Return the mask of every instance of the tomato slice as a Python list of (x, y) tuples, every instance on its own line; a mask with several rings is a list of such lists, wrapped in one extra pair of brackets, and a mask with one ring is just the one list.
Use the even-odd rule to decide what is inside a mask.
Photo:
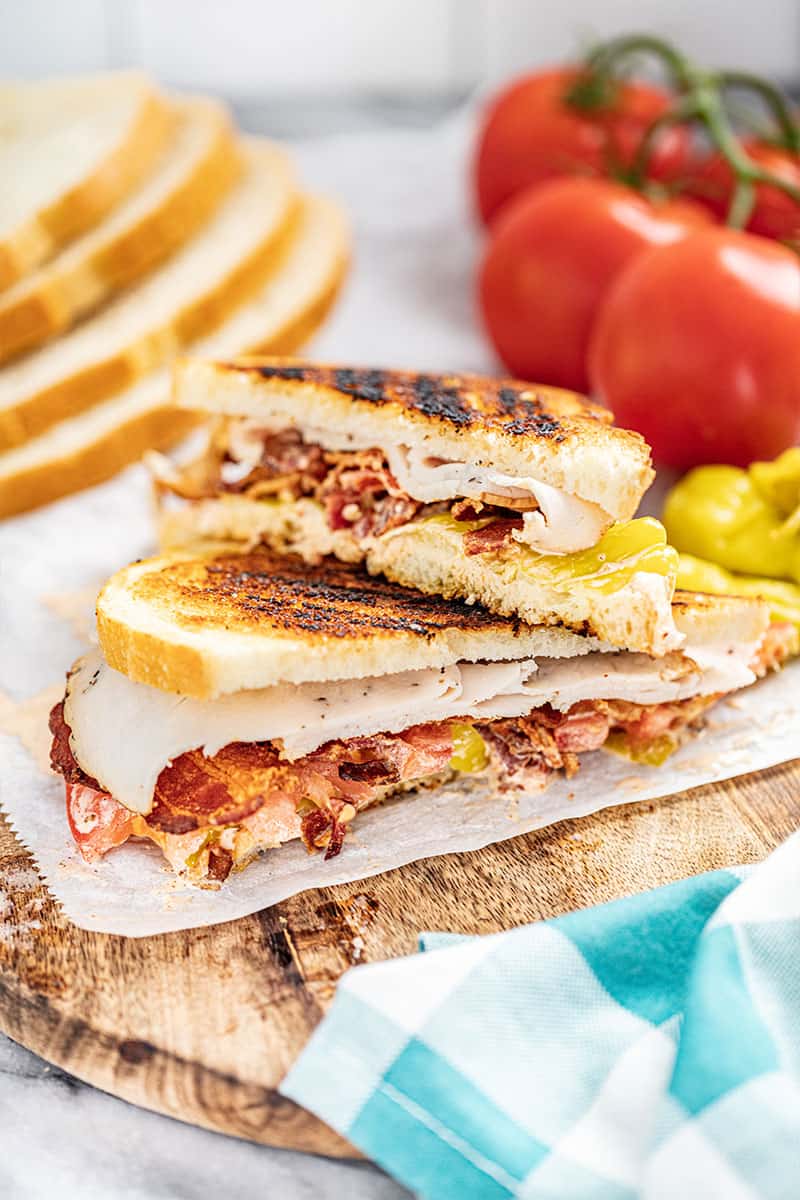
[(68, 821), (73, 837), (82, 856), (88, 862), (93, 862), (115, 847), (125, 842), (134, 832), (134, 815), (108, 794), (82, 784), (66, 783), (66, 804)]

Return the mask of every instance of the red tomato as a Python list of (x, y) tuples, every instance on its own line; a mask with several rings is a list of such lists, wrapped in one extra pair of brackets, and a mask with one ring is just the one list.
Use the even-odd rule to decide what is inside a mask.
[[(768, 185), (757, 185), (756, 190), (756, 202), (746, 228), (751, 232), (779, 240), (797, 238), (800, 234), (800, 205), (779, 189)], [(689, 187), (690, 194), (707, 205), (711, 211), (724, 219), (727, 213), (733, 187), (733, 175), (725, 160), (719, 155), (714, 155), (693, 175)], [(800, 156), (783, 149), (751, 140), (745, 144), (748, 155), (760, 166), (800, 189)]]
[[(574, 66), (524, 76), (504, 89), (488, 108), (480, 131), (475, 168), (478, 203), (481, 216), (487, 223), (504, 202), (524, 187), (564, 174), (607, 175), (610, 158), (629, 164), (646, 128), (670, 105), (671, 97), (664, 90), (639, 81), (619, 82), (612, 106), (604, 109), (585, 111), (568, 104), (564, 97), (581, 72)], [(691, 154), (691, 138), (685, 127), (673, 126), (660, 137), (651, 160), (650, 174), (653, 178), (672, 179), (688, 170)]]
[(595, 324), (590, 347), (591, 381), (620, 424), (640, 431), (650, 443), (658, 462), (683, 468), (703, 463), (725, 463), (744, 466), (757, 459), (770, 459), (800, 439), (800, 259), (793, 251), (766, 239), (737, 231), (715, 228), (642, 254), (623, 272), (611, 290)]
[(710, 217), (702, 207), (683, 200), (655, 206), (638, 193), (607, 180), (572, 177), (554, 180), (516, 196), (498, 217), (491, 230), (479, 277), (479, 296), (486, 327), (497, 352), (507, 369), (518, 377), (585, 391), (588, 386), (586, 359), (589, 336), (598, 306), (615, 278), (631, 258), (650, 246), (672, 242), (709, 223)]

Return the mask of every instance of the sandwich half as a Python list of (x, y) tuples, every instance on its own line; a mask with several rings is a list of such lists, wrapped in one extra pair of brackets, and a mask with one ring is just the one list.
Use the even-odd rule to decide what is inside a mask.
[(184, 362), (177, 369), (174, 392), (179, 406), (218, 417), (202, 456), (179, 471), (164, 459), (153, 460), (161, 506), (160, 534), (163, 549), (197, 549), (212, 543), (247, 549), (262, 545), (316, 562), (331, 554), (344, 561), (363, 561), (369, 571), (429, 594), (475, 601), (500, 615), (515, 615), (531, 624), (561, 624), (623, 647), (658, 655), (679, 647), (680, 639), (669, 608), (678, 562), (658, 521), (631, 518), (653, 476), (647, 445), (638, 434), (613, 427), (609, 412), (572, 393), (513, 381), (305, 365), (286, 359), (244, 359), (230, 362)]
[(91, 861), (131, 838), (147, 838), (162, 850), (172, 868), (198, 884), (216, 884), (259, 853), (296, 838), (328, 859), (341, 851), (358, 812), (397, 793), (435, 785), (460, 773), (486, 775), (495, 788), (536, 793), (558, 772), (574, 775), (581, 755), (609, 744), (638, 761), (659, 763), (684, 740), (719, 696), (745, 686), (789, 655), (797, 638), (792, 626), (771, 625), (761, 602), (681, 594), (672, 607), (684, 648), (660, 657), (622, 650), (561, 627), (531, 627), (459, 601), (426, 597), (332, 559), (312, 568), (299, 558), (264, 552), (212, 557), (166, 556), (134, 564), (115, 575), (98, 596), (99, 647), (73, 665), (63, 701), (51, 713), (53, 767), (65, 778), (68, 821), (82, 854)]

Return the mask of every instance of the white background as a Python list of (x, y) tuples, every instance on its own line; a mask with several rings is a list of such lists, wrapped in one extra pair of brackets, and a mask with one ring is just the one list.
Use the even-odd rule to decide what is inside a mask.
[(797, 0), (290, 0), (67, 0), (0, 0), (0, 75), (26, 77), (141, 64), (167, 83), (219, 92), (241, 102), (278, 97), (442, 97), (462, 94), (474, 87), (526, 67), (564, 58), (589, 41), (614, 32), (645, 29), (671, 36), (696, 55), (713, 64), (742, 64), (788, 82), (800, 81), (800, 5)]

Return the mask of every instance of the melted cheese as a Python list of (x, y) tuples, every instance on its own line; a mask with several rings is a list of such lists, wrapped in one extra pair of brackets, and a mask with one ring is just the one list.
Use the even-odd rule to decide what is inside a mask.
[(82, 768), (125, 806), (143, 815), (150, 811), (155, 784), (161, 771), (183, 752), (200, 747), (210, 757), (229, 742), (280, 741), (287, 760), (299, 759), (329, 741), (403, 730), (418, 724), (469, 715), (480, 720), (519, 716), (547, 703), (563, 711), (583, 699), (619, 699), (642, 703), (670, 702), (695, 695), (729, 691), (753, 682), (751, 646), (721, 646), (659, 660), (631, 652), (594, 651), (580, 657), (477, 664), (462, 663), (442, 669), (411, 671), (387, 676), (323, 684), (284, 685), (202, 701), (161, 691), (131, 680), (107, 666), (98, 649), (78, 662), (68, 681), (65, 714), (75, 758)]
[[(567, 554), (594, 546), (613, 522), (613, 518), (598, 505), (532, 478), (507, 475), (491, 467), (466, 462), (431, 460), (421, 448), (399, 444), (382, 447), (393, 475), (407, 494), (424, 504), (463, 499), (479, 500), (485, 494), (516, 500), (535, 500), (538, 510), (524, 514), (524, 528), (514, 534), (516, 539), (541, 552)], [(229, 453), (235, 461), (226, 465), (232, 479), (242, 477), (260, 462), (264, 425), (256, 420), (245, 419), (232, 423), (229, 432)], [(369, 450), (369, 440), (329, 429), (302, 425), (301, 431), (305, 440), (332, 452)]]

